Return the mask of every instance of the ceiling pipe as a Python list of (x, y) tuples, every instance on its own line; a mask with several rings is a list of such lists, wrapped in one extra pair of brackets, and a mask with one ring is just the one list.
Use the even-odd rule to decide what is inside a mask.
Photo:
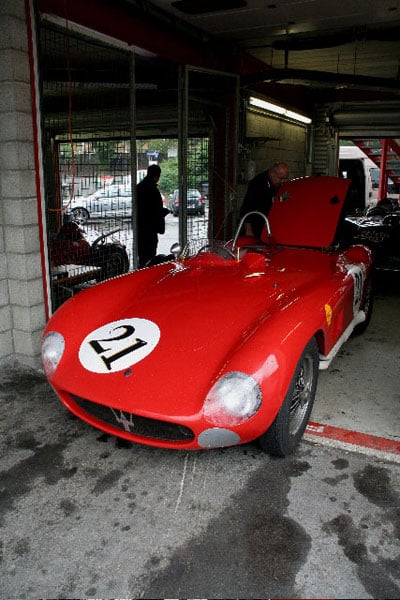
[(391, 110), (381, 111), (370, 108), (369, 110), (351, 111), (337, 111), (332, 113), (332, 120), (334, 125), (339, 127), (348, 124), (352, 125), (356, 124), (365, 125), (390, 125), (398, 128), (398, 124), (400, 123), (400, 110)]
[(391, 90), (400, 92), (400, 81), (391, 79), (358, 75), (340, 74), (330, 72), (316, 71), (300, 69), (270, 69), (256, 72), (242, 77), (241, 81), (244, 86), (249, 86), (263, 82), (273, 82), (287, 80), (310, 81), (332, 85), (361, 88)]
[(278, 39), (272, 43), (272, 48), (276, 50), (295, 51), (315, 50), (319, 49), (337, 47), (342, 45), (366, 40), (387, 42), (398, 41), (400, 24), (398, 21), (397, 24), (389, 27), (372, 28), (367, 26), (349, 28), (339, 32), (325, 33), (322, 35), (307, 36), (291, 34), (290, 38)]

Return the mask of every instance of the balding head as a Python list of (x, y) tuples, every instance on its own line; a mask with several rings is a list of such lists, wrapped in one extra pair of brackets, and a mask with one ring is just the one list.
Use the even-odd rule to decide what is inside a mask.
[(268, 171), (268, 175), (272, 188), (276, 189), (285, 181), (289, 178), (289, 168), (286, 162), (278, 162), (273, 165)]

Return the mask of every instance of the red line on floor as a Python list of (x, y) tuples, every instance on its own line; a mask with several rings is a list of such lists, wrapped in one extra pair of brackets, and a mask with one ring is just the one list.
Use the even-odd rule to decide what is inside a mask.
[(400, 455), (400, 442), (393, 440), (372, 435), (345, 429), (331, 426), (314, 422), (309, 422), (306, 429), (306, 433), (318, 437), (327, 438), (361, 447), (365, 447), (381, 451)]

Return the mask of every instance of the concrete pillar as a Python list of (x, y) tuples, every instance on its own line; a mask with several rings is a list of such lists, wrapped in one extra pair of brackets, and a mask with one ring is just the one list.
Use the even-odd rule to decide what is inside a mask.
[(24, 0), (1, 0), (0, 5), (0, 235), (0, 365), (21, 363), (33, 367), (40, 366), (40, 340), (45, 321), (45, 314), (40, 251), (35, 171), (32, 105), (25, 4)]

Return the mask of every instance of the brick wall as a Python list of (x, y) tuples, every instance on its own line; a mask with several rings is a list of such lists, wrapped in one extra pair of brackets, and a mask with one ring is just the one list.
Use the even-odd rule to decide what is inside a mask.
[(35, 367), (39, 366), (41, 332), (45, 323), (45, 318), (36, 193), (30, 77), (26, 20), (24, 0), (2, 0), (0, 4), (0, 197), (0, 364), (11, 364), (20, 363)]
[(256, 171), (257, 173), (267, 168), (276, 161), (284, 161), (288, 163), (291, 173), (291, 177), (298, 177), (306, 174), (307, 150), (307, 129), (303, 126), (273, 118), (248, 112), (247, 117), (247, 125), (246, 138), (254, 138), (255, 142), (252, 151), (252, 158), (256, 163)]
[[(289, 165), (291, 178), (309, 175), (308, 152), (308, 131), (306, 127), (263, 114), (249, 111), (246, 116), (245, 153), (241, 158), (241, 168), (246, 169), (246, 163), (251, 160), (255, 175), (266, 169), (276, 162), (284, 161)], [(236, 197), (236, 212), (240, 209), (247, 186), (247, 181), (243, 181), (238, 186)]]

